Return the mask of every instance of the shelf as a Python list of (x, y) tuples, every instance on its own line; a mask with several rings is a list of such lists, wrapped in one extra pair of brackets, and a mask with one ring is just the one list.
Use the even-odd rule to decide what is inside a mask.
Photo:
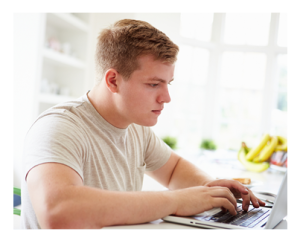
[(71, 56), (66, 55), (50, 49), (44, 48), (43, 51), (43, 57), (53, 62), (55, 63), (53, 64), (58, 64), (62, 65), (76, 68), (83, 69), (85, 68), (85, 63), (82, 61), (78, 59)]
[(77, 30), (88, 32), (88, 25), (81, 20), (77, 17), (69, 13), (48, 13), (47, 15), (47, 19), (49, 22), (50, 23), (61, 29), (65, 29), (70, 30), (68, 29)]
[[(37, 110), (38, 114), (57, 104), (77, 99), (81, 94), (83, 87), (87, 81), (88, 61), (89, 59), (88, 44), (91, 37), (90, 33), (93, 31), (91, 27), (91, 15), (87, 13), (46, 13), (42, 15), (45, 18), (43, 36), (40, 47), (40, 56), (42, 60), (41, 70), (38, 81), (40, 82), (40, 88), (44, 84), (41, 82), (45, 79), (49, 81), (50, 88), (38, 89), (36, 96), (37, 96), (38, 108)], [(70, 91), (61, 94), (71, 94), (67, 96), (63, 95), (57, 95), (53, 93), (44, 93), (40, 90), (46, 91), (51, 90), (55, 91), (57, 87)], [(63, 48), (65, 44), (69, 44), (70, 48), (69, 51)], [(51, 38), (59, 43), (55, 46), (55, 42), (51, 42)], [(58, 87), (50, 86), (55, 83)]]
[(39, 101), (44, 103), (53, 104), (53, 105), (64, 102), (72, 100), (77, 99), (77, 98), (70, 96), (57, 95), (53, 94), (41, 93), (39, 95)]

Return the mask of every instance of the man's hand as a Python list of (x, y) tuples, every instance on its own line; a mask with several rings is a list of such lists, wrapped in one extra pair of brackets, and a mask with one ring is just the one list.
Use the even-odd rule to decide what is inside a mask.
[(224, 187), (215, 186), (211, 187), (203, 186), (198, 186), (172, 191), (170, 193), (174, 193), (175, 199), (177, 203), (177, 209), (174, 214), (181, 216), (188, 216), (197, 214), (211, 209), (215, 207), (219, 207), (228, 210), (232, 215), (236, 215), (236, 209), (237, 205), (236, 200), (232, 192), (228, 188)]
[(206, 183), (205, 186), (210, 187), (225, 187), (229, 189), (232, 193), (236, 199), (238, 199), (242, 198), (243, 200), (242, 206), (243, 210), (247, 211), (249, 207), (251, 201), (253, 206), (256, 208), (260, 207), (258, 206), (263, 206), (266, 204), (265, 203), (256, 197), (252, 192), (252, 191), (240, 183), (240, 182), (232, 180), (220, 179), (221, 180), (216, 180)]

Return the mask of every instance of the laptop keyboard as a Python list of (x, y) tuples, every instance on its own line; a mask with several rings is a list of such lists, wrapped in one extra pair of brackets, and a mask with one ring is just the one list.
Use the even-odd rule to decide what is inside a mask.
[(241, 205), (237, 207), (237, 213), (236, 215), (232, 215), (228, 212), (224, 212), (222, 211), (217, 213), (212, 216), (201, 217), (201, 220), (211, 221), (216, 222), (225, 223), (234, 225), (238, 225), (244, 227), (248, 227), (252, 228), (267, 217), (269, 215), (268, 212), (271, 211), (265, 208), (254, 208), (253, 206), (249, 206), (249, 208), (247, 212), (242, 209), (242, 205)]

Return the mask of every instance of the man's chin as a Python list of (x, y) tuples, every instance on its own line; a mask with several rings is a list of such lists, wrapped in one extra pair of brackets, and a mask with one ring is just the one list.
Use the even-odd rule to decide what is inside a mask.
[(157, 124), (157, 119), (153, 120), (152, 118), (152, 120), (142, 121), (136, 122), (136, 124), (143, 126), (149, 127), (153, 126)]

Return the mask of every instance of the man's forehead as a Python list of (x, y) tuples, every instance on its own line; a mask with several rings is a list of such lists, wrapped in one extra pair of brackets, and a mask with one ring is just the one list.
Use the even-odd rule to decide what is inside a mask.
[(174, 66), (175, 68), (175, 63), (172, 63), (168, 61), (159, 59), (157, 58), (155, 58), (155, 56), (151, 54), (146, 54), (142, 55), (138, 57), (137, 58), (137, 62), (140, 69), (143, 67), (141, 66), (147, 66), (147, 64), (155, 62), (155, 63), (159, 63), (167, 65)]

